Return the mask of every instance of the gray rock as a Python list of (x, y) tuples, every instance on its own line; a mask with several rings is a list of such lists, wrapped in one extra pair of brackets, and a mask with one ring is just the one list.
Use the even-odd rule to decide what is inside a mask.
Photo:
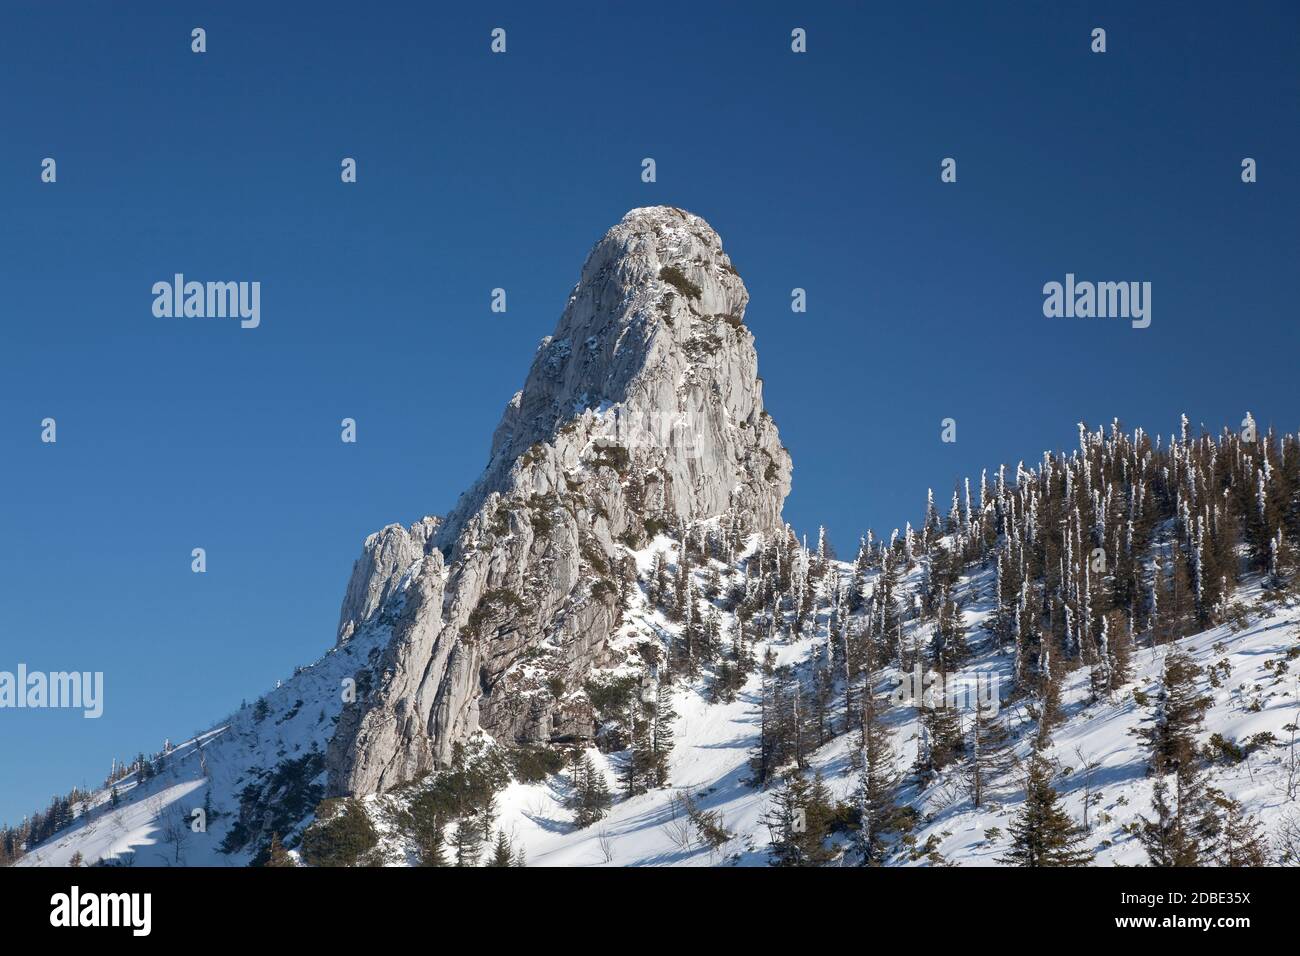
[(371, 616), (400, 603), (393, 639), (357, 685), (367, 690), (345, 709), (326, 755), (330, 790), (334, 794), (379, 792), (448, 762), (454, 743), (480, 728), (508, 744), (590, 734), (591, 718), (579, 702), (555, 699), (520, 662), (526, 654), (544, 660), (549, 678), (573, 689), (600, 660), (621, 613), (608, 591), (609, 576), (631, 546), (645, 544), (648, 520), (675, 528), (724, 514), (748, 531), (776, 531), (790, 484), (791, 461), (764, 406), (752, 335), (742, 322), (748, 295), (712, 228), (699, 217), (670, 206), (633, 209), (594, 246), (554, 333), (542, 341), (523, 389), (510, 400), (495, 433), (486, 470), (442, 523), (429, 519), (409, 531), (393, 524), (368, 540), (351, 578), (340, 616), (340, 641)]
[(369, 536), (364, 543), (361, 556), (356, 560), (341, 607), (337, 643), (343, 644), (375, 613), (394, 596), (403, 577), (425, 552), (441, 520), (435, 517), (427, 517), (407, 529), (397, 524), (392, 524)]

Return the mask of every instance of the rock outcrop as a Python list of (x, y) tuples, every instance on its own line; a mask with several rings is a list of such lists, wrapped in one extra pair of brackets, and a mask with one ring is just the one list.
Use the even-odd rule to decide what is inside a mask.
[(437, 517), (426, 517), (408, 529), (398, 524), (389, 525), (366, 538), (361, 556), (355, 562), (341, 608), (337, 642), (341, 644), (395, 596), (404, 576), (427, 551), (440, 521)]
[(340, 642), (377, 614), (394, 618), (393, 638), (377, 661), (358, 677), (359, 697), (342, 714), (327, 755), (330, 790), (338, 794), (382, 791), (447, 762), (454, 743), (480, 727), (504, 742), (537, 742), (591, 733), (591, 718), (578, 695), (568, 694), (602, 658), (620, 619), (617, 578), (630, 548), (642, 547), (657, 531), (715, 517), (750, 531), (776, 530), (790, 483), (791, 462), (763, 405), (753, 339), (743, 320), (748, 293), (711, 227), (697, 216), (668, 206), (632, 210), (594, 246), (554, 334), (542, 341), (523, 389), (510, 400), (494, 436), (488, 466), (444, 522), (426, 519), (409, 530), (393, 525), (370, 537), (355, 568), (340, 616)]

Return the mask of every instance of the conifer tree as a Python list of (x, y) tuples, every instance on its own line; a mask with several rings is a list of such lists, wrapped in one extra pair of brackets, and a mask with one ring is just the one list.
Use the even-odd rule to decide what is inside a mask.
[(722, 642), (722, 621), (721, 616), (717, 608), (710, 605), (704, 614), (701, 632), (700, 651), (702, 659), (707, 663), (712, 663), (720, 653)]
[(705, 587), (703, 591), (705, 598), (711, 601), (718, 599), (722, 592), (722, 581), (720, 573), (716, 565), (711, 565), (707, 573)]
[(297, 867), (293, 858), (284, 847), (277, 832), (273, 832), (265, 865), (269, 867)]
[(441, 867), (447, 865), (444, 853), (444, 821), (441, 813), (435, 813), (432, 817), (422, 822), (416, 827), (415, 840), (417, 856), (420, 867)]
[(856, 613), (861, 610), (865, 600), (866, 574), (871, 560), (866, 538), (860, 540), (860, 546), (855, 561), (848, 597), (848, 608), (851, 613)]
[(830, 740), (833, 734), (831, 709), (834, 691), (834, 680), (829, 668), (823, 661), (823, 656), (819, 653), (814, 662), (813, 687), (810, 695), (811, 721), (814, 730), (816, 746), (820, 746)]
[(967, 765), (967, 779), (972, 805), (977, 808), (982, 806), (997, 776), (1007, 771), (1011, 765), (1010, 736), (1004, 722), (995, 720), (978, 705), (973, 710), (969, 739), (969, 761)]
[(630, 744), (627, 757), (622, 768), (621, 783), (627, 797), (635, 796), (646, 792), (650, 784), (654, 759), (650, 734), (651, 720), (646, 716), (635, 714), (631, 717), (630, 730)]
[(1157, 867), (1196, 867), (1202, 864), (1200, 848), (1202, 838), (1213, 832), (1214, 822), (1212, 817), (1204, 813), (1202, 790), (1195, 779), (1185, 779), (1174, 775), (1171, 795), (1170, 778), (1160, 777), (1153, 784), (1152, 804), (1154, 819), (1140, 817), (1138, 837), (1148, 855), (1149, 865)]
[(678, 554), (677, 572), (674, 582), (673, 607), (671, 616), (671, 620), (685, 622), (690, 599), (691, 577), (688, 554), (684, 543), (679, 549)]
[(574, 778), (573, 791), (568, 804), (574, 815), (574, 826), (580, 829), (591, 825), (605, 816), (612, 802), (604, 772), (596, 767), (589, 754), (584, 754)]
[(1218, 865), (1226, 867), (1261, 867), (1270, 865), (1270, 855), (1267, 841), (1260, 832), (1258, 823), (1245, 810), (1239, 801), (1217, 792), (1213, 798), (1220, 809), (1221, 823), (1213, 859)]
[(775, 679), (776, 655), (769, 645), (765, 651), (760, 670), (761, 675), (759, 709), (759, 731), (758, 750), (750, 762), (755, 770), (755, 784), (760, 787), (766, 787), (778, 764), (776, 703), (777, 685)]
[(657, 551), (655, 555), (648, 590), (648, 595), (651, 605), (662, 610), (665, 609), (666, 600), (670, 593), (670, 585), (666, 559), (663, 551)]
[(927, 501), (924, 528), (929, 534), (934, 535), (941, 533), (941, 524), (939, 514), (935, 505), (933, 489), (927, 489)]
[(463, 817), (457, 821), (452, 840), (452, 847), (454, 851), (455, 863), (456, 867), (477, 867), (480, 854), (480, 828), (474, 820), (468, 817)]
[(704, 637), (701, 617), (698, 606), (698, 595), (693, 583), (688, 583), (685, 589), (685, 596), (679, 610), (682, 623), (681, 634), (675, 645), (677, 649), (677, 671), (692, 680), (698, 676), (699, 667), (703, 653)]
[[(873, 593), (876, 600), (876, 619), (881, 634), (890, 639), (901, 633), (902, 619), (898, 602), (898, 574), (894, 558), (891, 551), (886, 551), (882, 556), (881, 570)], [(897, 645), (898, 666), (906, 669), (909, 663), (904, 659), (901, 646)]]
[(510, 842), (503, 830), (498, 830), (496, 842), (488, 866), (500, 868), (513, 866), (512, 850)]
[(484, 796), (481, 804), (478, 809), (478, 820), (483, 842), (491, 841), (497, 808), (497, 803), (495, 793), (487, 792)]
[(932, 658), (935, 668), (942, 674), (946, 674), (969, 658), (970, 652), (966, 639), (966, 632), (961, 613), (952, 597), (950, 592), (945, 592), (940, 600), (938, 620), (932, 645)]
[(738, 675), (745, 675), (752, 669), (753, 663), (749, 648), (746, 642), (746, 620), (737, 612), (734, 627), (732, 631), (732, 643), (731, 656)]
[(927, 704), (923, 702), (920, 708), (920, 717), (925, 731), (926, 747), (919, 753), (916, 771), (922, 781), (927, 780), (931, 774), (944, 769), (964, 755), (965, 748), (959, 711), (941, 698)]
[(1159, 603), (1159, 643), (1168, 643), (1186, 636), (1194, 630), (1195, 608), (1194, 594), (1187, 561), (1178, 541), (1174, 540), (1170, 546), (1170, 552), (1163, 564), (1157, 566), (1157, 583), (1161, 592)]
[(1131, 647), (1128, 624), (1119, 611), (1112, 611), (1102, 617), (1096, 647), (1096, 656), (1090, 675), (1090, 685), (1094, 699), (1107, 698), (1129, 680), (1131, 668)]
[(1053, 653), (1051, 635), (1043, 634), (1040, 638), (1040, 655), (1037, 696), (1033, 713), (1037, 723), (1034, 748), (1041, 752), (1050, 745), (1052, 732), (1063, 719), (1060, 694), (1060, 655)]
[(829, 861), (832, 855), (825, 845), (833, 813), (829, 791), (819, 773), (811, 785), (797, 771), (773, 794), (770, 807), (763, 820), (769, 831), (771, 862), (772, 866), (791, 867), (817, 866)]
[(897, 801), (899, 778), (890, 733), (880, 718), (884, 705), (874, 692), (877, 674), (868, 661), (864, 668), (865, 676), (859, 745), (861, 765), (856, 796), (859, 824), (855, 843), (862, 866), (874, 866), (883, 862), (886, 846), (886, 835), (897, 828), (900, 811)]
[(1148, 773), (1154, 777), (1152, 804), (1155, 819), (1141, 818), (1139, 837), (1153, 866), (1198, 866), (1202, 860), (1201, 844), (1217, 830), (1217, 824), (1200, 771), (1195, 737), (1211, 700), (1200, 692), (1196, 682), (1204, 672), (1186, 654), (1176, 650), (1166, 656), (1160, 691), (1157, 695), (1151, 727), (1139, 729), (1136, 733), (1146, 744), (1149, 756)]
[(1026, 867), (1062, 867), (1086, 865), (1092, 861), (1093, 854), (1081, 848), (1084, 834), (1059, 804), (1058, 794), (1051, 784), (1050, 766), (1039, 753), (1030, 756), (1026, 778), (1026, 800), (1009, 827), (1013, 845), (1002, 859), (1005, 864)]
[(670, 776), (669, 763), (673, 747), (674, 734), (672, 724), (678, 717), (672, 705), (672, 692), (671, 685), (661, 679), (657, 688), (650, 737), (650, 762), (649, 769), (652, 787), (663, 787), (668, 785)]
[(1165, 657), (1161, 685), (1156, 697), (1151, 727), (1138, 730), (1137, 735), (1148, 745), (1150, 773), (1158, 777), (1174, 773), (1189, 777), (1197, 772), (1197, 749), (1195, 736), (1211, 703), (1211, 699), (1200, 691), (1197, 683), (1204, 670), (1182, 651), (1173, 651)]

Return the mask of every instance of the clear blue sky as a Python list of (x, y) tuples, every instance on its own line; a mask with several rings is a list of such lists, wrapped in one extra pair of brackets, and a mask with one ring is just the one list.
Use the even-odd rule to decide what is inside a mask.
[[(1075, 443), (1075, 422), (1121, 420), (1168, 434), (1182, 411), (1216, 429), (1252, 410), (1261, 422), (1297, 428), (1300, 9), (1294, 2), (1214, 4), (901, 4), (853, 12), (838, 4), (682, 3), (497, 4), (463, 15), (438, 4), (58, 3), (21, 1), (0, 11), (0, 583), (0, 668), (104, 670), (107, 711), (97, 722), (71, 712), (0, 711), (0, 820), (13, 820), (74, 784), (98, 784), (111, 760), (200, 729), (331, 645), (345, 580), (366, 533), (447, 510), (485, 463), (492, 427), (561, 309), (590, 245), (630, 207), (667, 202), (703, 215), (720, 233), (747, 285), (769, 408), (796, 463), (787, 519), (811, 537), (824, 522), (842, 553), (870, 526), (883, 533), (919, 516), (929, 485), (943, 503), (959, 476)], [(1153, 282), (1153, 325), (1043, 318), (1041, 286), (1071, 271), (1083, 278)], [(262, 282), (262, 325), (153, 317), (150, 287), (173, 275)], [(341, 157), (357, 157), (360, 182), (339, 183)], [(507, 28), (508, 54), (489, 54), (489, 30)], [(58, 445), (38, 441), (43, 417), (58, 419)], [(355, 447), (338, 440), (343, 416), (360, 423)], [(1258, 159), (1259, 183), (1240, 183), (1242, 157)], [(508, 314), (489, 312), (489, 291), (508, 289)], [(1108, 29), (1108, 53), (1088, 51), (1093, 26)], [(940, 184), (939, 161), (957, 158), (958, 183)], [(190, 573), (191, 548), (207, 548), (208, 574)], [(808, 54), (789, 52), (794, 26), (808, 29)], [(808, 289), (808, 313), (790, 313), (792, 287)], [(190, 53), (192, 27), (207, 28), (208, 53)], [(958, 443), (939, 442), (943, 417), (958, 419)], [(38, 181), (45, 156), (58, 160), (58, 183)], [(657, 159), (658, 183), (639, 181), (644, 156)]]

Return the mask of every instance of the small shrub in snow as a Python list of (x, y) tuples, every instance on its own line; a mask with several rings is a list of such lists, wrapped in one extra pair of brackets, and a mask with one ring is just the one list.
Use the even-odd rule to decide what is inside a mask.
[(304, 860), (313, 866), (344, 867), (371, 864), (372, 853), (378, 844), (378, 835), (361, 803), (353, 798), (340, 800), (327, 800), (317, 808), (317, 821), (308, 828), (301, 841), (301, 852)]
[(512, 773), (517, 780), (523, 783), (537, 783), (560, 771), (564, 765), (564, 758), (559, 752), (545, 747), (527, 747), (512, 750), (509, 758)]

